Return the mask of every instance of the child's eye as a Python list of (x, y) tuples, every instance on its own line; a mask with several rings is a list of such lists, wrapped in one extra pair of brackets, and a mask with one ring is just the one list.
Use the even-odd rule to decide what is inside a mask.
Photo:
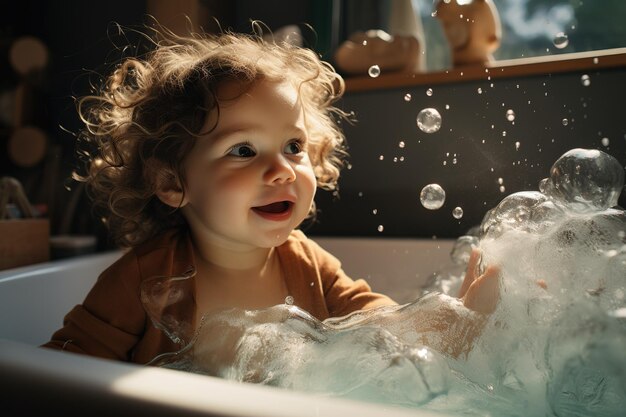
[(256, 155), (256, 153), (250, 144), (242, 143), (244, 144), (239, 144), (234, 146), (229, 150), (228, 155), (243, 158), (248, 158), (252, 157)]
[(299, 140), (295, 140), (290, 142), (289, 142), (285, 148), (285, 152), (288, 154), (298, 154), (304, 151), (302, 142)]

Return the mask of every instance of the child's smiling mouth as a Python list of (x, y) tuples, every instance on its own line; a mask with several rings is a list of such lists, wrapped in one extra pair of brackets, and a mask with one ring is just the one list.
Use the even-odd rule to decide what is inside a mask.
[(278, 221), (283, 220), (290, 217), (294, 204), (293, 202), (289, 201), (280, 201), (272, 203), (262, 206), (252, 207), (252, 209), (255, 213), (264, 218), (270, 220)]

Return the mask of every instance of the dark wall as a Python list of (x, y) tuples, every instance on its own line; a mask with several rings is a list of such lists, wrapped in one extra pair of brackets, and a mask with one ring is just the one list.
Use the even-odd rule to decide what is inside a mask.
[[(624, 102), (626, 95), (626, 68), (469, 82), (372, 91), (347, 94), (341, 105), (345, 111), (355, 111), (358, 121), (354, 126), (343, 124), (350, 148), (352, 169), (343, 171), (339, 200), (326, 193), (319, 193), (320, 220), (308, 233), (362, 236), (374, 235), (418, 237), (457, 237), (479, 223), (486, 212), (508, 194), (524, 190), (538, 190), (538, 181), (548, 176), (551, 165), (567, 150), (578, 147), (600, 149), (614, 156), (622, 165), (626, 165), (626, 125), (624, 121)], [(434, 211), (424, 209), (419, 200), (420, 189), (430, 183), (439, 183), (447, 193), (444, 207)], [(437, 133), (426, 134), (416, 127), (416, 115), (425, 107), (435, 107), (442, 115), (442, 127)], [(461, 206), (465, 213), (460, 220), (453, 218), (452, 209)], [(580, 81), (583, 74), (590, 75), (591, 84), (585, 87)], [(505, 117), (508, 108), (515, 112), (514, 124)], [(626, 196), (622, 195), (619, 205), (626, 206)], [(505, 192), (501, 192), (498, 178), (502, 178)], [(610, 145), (606, 148), (601, 142), (606, 136)], [(408, 93), (413, 96), (408, 103), (403, 97)], [(434, 91), (431, 97), (425, 93), (431, 86)], [(570, 121), (566, 127), (562, 122), (565, 117)], [(405, 147), (399, 148), (399, 141), (404, 141)], [(378, 231), (378, 225), (383, 225), (383, 232)]]

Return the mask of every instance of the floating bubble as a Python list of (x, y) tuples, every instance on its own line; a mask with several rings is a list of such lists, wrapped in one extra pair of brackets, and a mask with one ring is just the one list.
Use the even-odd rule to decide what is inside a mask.
[(610, 142), (609, 138), (605, 137), (603, 138), (602, 138), (601, 142), (603, 146), (607, 147), (609, 146)]
[(618, 198), (624, 185), (624, 171), (619, 162), (610, 155), (598, 150), (578, 149), (569, 150), (555, 162), (550, 171), (551, 191), (552, 196), (567, 202), (573, 208), (580, 211), (586, 211), (596, 209), (606, 209), (617, 205)]
[(567, 118), (563, 118), (562, 121), (563, 126), (567, 126), (569, 124), (569, 120)]
[(405, 143), (404, 141), (400, 141), (398, 145), (400, 149), (401, 148), (405, 148)]
[(379, 76), (381, 72), (380, 67), (377, 65), (373, 65), (368, 69), (368, 73), (370, 77), (375, 78)]
[(289, 295), (285, 298), (284, 303), (284, 304), (289, 305), (293, 305), (294, 301), (294, 298), (290, 295)]
[(512, 109), (508, 109), (506, 113), (506, 119), (509, 121), (514, 121), (515, 119), (515, 113)]
[(419, 112), (416, 121), (417, 125), (419, 129), (426, 133), (433, 133), (438, 131), (441, 127), (442, 123), (442, 119), (440, 113), (434, 108), (425, 108)]
[(589, 75), (585, 74), (581, 76), (581, 82), (583, 85), (584, 86), (588, 86), (592, 83), (591, 82)]
[(515, 141), (515, 146), (516, 150), (520, 150), (519, 149), (521, 145), (519, 141), (517, 141), (516, 143)]
[(378, 232), (382, 232), (384, 231), (384, 227), (383, 225), (379, 225), (377, 228)]
[(426, 95), (428, 96), (432, 96), (433, 94), (433, 90), (432, 88), (428, 88), (426, 91)]
[(432, 210), (436, 210), (442, 207), (445, 201), (445, 191), (440, 185), (436, 184), (429, 184), (422, 189), (420, 193), (420, 200), (422, 205), (427, 209)]
[(482, 88), (478, 88), (477, 91), (478, 94), (482, 94), (483, 91)]
[(463, 216), (463, 209), (460, 207), (455, 207), (452, 212), (453, 217), (456, 219), (461, 219)]
[(412, 98), (411, 94), (407, 93), (406, 95), (405, 93), (404, 99), (406, 102), (410, 102)]
[(561, 49), (562, 49), (568, 46), (569, 40), (567, 35), (563, 32), (560, 32), (555, 35), (553, 42), (556, 48)]

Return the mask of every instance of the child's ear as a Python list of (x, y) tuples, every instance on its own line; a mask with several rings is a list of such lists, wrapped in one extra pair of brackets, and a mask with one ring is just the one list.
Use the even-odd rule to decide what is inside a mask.
[(169, 169), (159, 169), (155, 176), (156, 187), (155, 194), (164, 204), (174, 208), (179, 208), (185, 206), (188, 201), (185, 195), (183, 186), (177, 175)]

